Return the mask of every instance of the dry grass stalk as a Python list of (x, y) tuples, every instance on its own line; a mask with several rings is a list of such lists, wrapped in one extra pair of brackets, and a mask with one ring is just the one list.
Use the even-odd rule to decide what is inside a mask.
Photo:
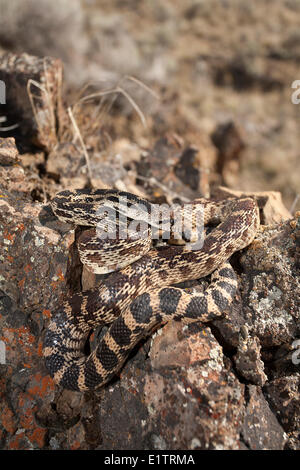
[(76, 137), (79, 139), (85, 158), (87, 166), (88, 173), (89, 183), (92, 187), (92, 174), (91, 169), (89, 156), (80, 131), (76, 121), (73, 114), (71, 107), (68, 107), (68, 114), (69, 116), (75, 132)]
[(0, 131), (3, 132), (8, 132), (15, 129), (19, 127), (19, 123), (14, 124), (9, 126), (1, 126), (1, 123), (3, 123), (7, 121), (7, 117), (5, 116), (0, 116)]

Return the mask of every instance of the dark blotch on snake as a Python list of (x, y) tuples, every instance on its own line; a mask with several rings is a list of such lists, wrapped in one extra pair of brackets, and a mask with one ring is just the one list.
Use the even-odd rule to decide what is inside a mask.
[(65, 358), (59, 353), (54, 353), (47, 357), (45, 359), (45, 364), (50, 373), (51, 377), (53, 377), (55, 373), (61, 369), (64, 366), (65, 362)]
[(131, 331), (126, 325), (122, 317), (118, 317), (112, 325), (109, 332), (111, 336), (114, 340), (119, 346), (126, 346), (130, 344), (131, 338)]
[(186, 309), (185, 315), (183, 316), (187, 316), (189, 318), (198, 318), (198, 316), (200, 320), (200, 316), (203, 315), (207, 314), (208, 309), (208, 305), (207, 300), (205, 296), (201, 296), (197, 297), (192, 297)]
[(233, 296), (235, 294), (236, 290), (236, 286), (231, 284), (224, 281), (218, 281), (217, 284), (217, 286), (222, 288), (223, 289), (229, 294)]
[(103, 381), (103, 377), (98, 373), (95, 365), (92, 359), (93, 358), (89, 358), (85, 364), (84, 367), (84, 374), (85, 386), (91, 389), (95, 388), (96, 386), (101, 384)]
[[(89, 195), (91, 194), (91, 190), (87, 188), (83, 188), (85, 189), (77, 189), (75, 192), (75, 194), (80, 195)], [(92, 192), (92, 194), (96, 194), (98, 192), (96, 191), (94, 192)], [(61, 193), (59, 194), (65, 193), (65, 191), (64, 191)], [(70, 194), (73, 194), (71, 193), (73, 192), (69, 191)]]
[(62, 379), (60, 381), (60, 385), (65, 388), (67, 388), (74, 391), (79, 391), (78, 383), (79, 373), (79, 366), (72, 364), (67, 369), (63, 375)]
[(46, 347), (59, 349), (59, 353), (62, 355), (66, 355), (67, 354), (72, 353), (78, 349), (71, 347), (68, 345), (70, 338), (69, 333), (65, 331), (59, 332), (54, 332), (50, 330), (48, 330), (45, 336), (44, 344), (44, 348)]
[(205, 262), (205, 267), (208, 273), (212, 271), (211, 270), (215, 267), (215, 260), (213, 258), (209, 257), (208, 257)]
[(231, 279), (236, 279), (236, 275), (233, 269), (226, 268), (222, 268), (219, 272), (219, 274), (223, 277)]
[(66, 219), (71, 219), (73, 218), (73, 214), (67, 212), (56, 208), (55, 211), (55, 215), (60, 216)]
[(150, 296), (148, 293), (144, 293), (136, 298), (132, 303), (130, 307), (130, 311), (131, 311), (133, 317), (137, 323), (144, 323), (146, 324), (150, 322), (153, 313), (152, 308), (150, 304)]
[(74, 322), (76, 325), (76, 316), (80, 314), (82, 310), (81, 310), (83, 299), (83, 295), (79, 293), (75, 293), (77, 294), (73, 294), (67, 301), (67, 304), (69, 304), (72, 310), (72, 317), (74, 318)]
[(109, 371), (113, 369), (118, 363), (118, 359), (115, 353), (111, 350), (109, 348), (105, 342), (102, 342), (97, 348), (96, 352), (96, 356), (97, 358), (101, 363), (104, 368)]
[(162, 315), (158, 314), (156, 314), (155, 318), (157, 322), (157, 323), (161, 323), (163, 320), (163, 319)]
[(219, 240), (212, 236), (214, 235), (210, 235), (204, 240), (203, 247), (203, 251), (209, 255), (216, 254), (220, 251), (220, 245)]
[(170, 288), (163, 288), (159, 293), (160, 305), (160, 309), (162, 313), (167, 315), (171, 315), (175, 313), (178, 306), (178, 304), (182, 294), (181, 293), (178, 289)]
[(211, 294), (215, 304), (216, 304), (220, 311), (225, 310), (228, 306), (229, 303), (227, 299), (216, 289), (212, 289)]

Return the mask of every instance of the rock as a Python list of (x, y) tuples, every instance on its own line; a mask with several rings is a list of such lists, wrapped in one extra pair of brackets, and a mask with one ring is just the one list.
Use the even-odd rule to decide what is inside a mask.
[(218, 125), (214, 132), (212, 133), (211, 137), (214, 144), (218, 148), (217, 170), (222, 176), (224, 183), (229, 186), (233, 186), (237, 184), (240, 170), (240, 161), (242, 152), (245, 147), (241, 134), (234, 122), (230, 121), (223, 124)]
[(150, 195), (160, 201), (171, 203), (175, 199), (180, 199), (183, 201), (192, 200), (197, 197), (206, 196), (207, 198), (209, 192), (208, 183), (209, 170), (207, 166), (203, 164), (201, 153), (201, 149), (197, 149), (191, 146), (182, 149), (183, 142), (169, 135), (167, 137), (159, 139), (151, 150), (142, 154), (140, 161), (136, 162), (136, 169), (138, 174), (137, 183), (145, 187)]
[(140, 161), (136, 162), (136, 167), (138, 175), (137, 182), (143, 186), (147, 185), (142, 178), (140, 182), (138, 177), (148, 178), (146, 179), (155, 178), (158, 182), (163, 183), (170, 173), (175, 164), (177, 163), (180, 155), (180, 150), (174, 142), (169, 142), (167, 138), (160, 138), (155, 144), (152, 150), (144, 152), (141, 156)]
[(122, 156), (118, 154), (108, 155), (104, 153), (95, 153), (92, 155), (91, 162), (92, 182), (94, 187), (101, 188), (114, 188), (120, 182), (124, 183), (124, 188), (119, 188), (125, 190), (126, 190), (126, 183), (128, 182), (127, 173), (123, 165)]
[(39, 218), (41, 207), (19, 193), (15, 195), (0, 187), (0, 214), (0, 258), (1, 262), (0, 281), (0, 342), (5, 345), (5, 362), (0, 364), (1, 380), (0, 433), (4, 441), (4, 449), (37, 449), (44, 448), (46, 444), (47, 429), (36, 422), (36, 415), (42, 404), (53, 401), (55, 386), (43, 365), (41, 333), (51, 315), (51, 311), (61, 302), (66, 291), (65, 273), (67, 268), (69, 247), (73, 234), (62, 234), (41, 224)]
[(299, 435), (300, 423), (299, 409), (300, 405), (300, 373), (296, 373), (293, 375), (280, 377), (266, 384), (264, 388), (265, 393), (272, 409), (275, 413), (285, 431), (289, 433), (296, 431)]
[(274, 191), (248, 192), (240, 191), (229, 189), (225, 187), (220, 186), (212, 191), (212, 196), (216, 198), (238, 197), (242, 196), (248, 196), (252, 197), (256, 200), (259, 207), (260, 208), (261, 224), (270, 225), (292, 219), (292, 214), (287, 210), (282, 201), (282, 197), (280, 192)]
[(19, 153), (15, 143), (15, 139), (10, 137), (8, 138), (0, 138), (0, 165), (5, 165), (12, 164), (16, 163), (19, 159)]
[(19, 165), (15, 165), (13, 166), (0, 166), (0, 176), (3, 188), (8, 189), (12, 191), (16, 191), (26, 193), (30, 192), (34, 187), (32, 183), (25, 178), (25, 173), (23, 168)]
[(248, 449), (257, 450), (282, 450), (284, 447), (287, 440), (287, 436), (271, 410), (260, 388), (253, 385), (247, 385), (248, 399), (244, 421), (241, 432), (243, 440), (245, 443)]
[[(153, 341), (149, 361), (144, 362), (142, 350), (135, 359), (126, 365), (121, 374), (121, 382), (111, 385), (104, 392), (101, 402), (101, 418), (104, 443), (98, 448), (123, 449), (125, 444), (121, 441), (124, 425), (129, 433), (129, 440), (126, 444), (126, 448), (149, 449), (220, 449), (225, 448), (236, 449), (240, 448), (239, 437), (239, 425), (243, 409), (243, 387), (224, 363), (222, 351), (209, 329), (196, 326), (192, 328), (174, 322), (166, 325), (151, 341)], [(166, 358), (170, 352), (170, 363)]]
[(282, 376), (288, 375), (292, 375), (297, 372), (299, 368), (300, 358), (300, 339), (296, 339), (288, 343), (286, 343), (280, 346), (271, 356), (267, 355), (265, 360), (268, 361), (268, 370), (269, 378), (272, 379), (278, 378)]
[(199, 158), (198, 153), (198, 149), (193, 147), (187, 147), (182, 153), (178, 162), (175, 166), (174, 171), (175, 175), (185, 184), (191, 188), (194, 191), (198, 192), (198, 195), (203, 197), (208, 195), (209, 182), (208, 175), (208, 171), (202, 167)]
[[(101, 409), (103, 442), (99, 449), (123, 449), (122, 430), (125, 426), (129, 431), (129, 438), (126, 445), (126, 449), (201, 449), (283, 449), (288, 437), (271, 410), (259, 387), (248, 386), (245, 394), (243, 385), (238, 382), (230, 369), (230, 363), (225, 359), (219, 346), (209, 329), (196, 326), (188, 328), (174, 322), (166, 324), (151, 340), (152, 344), (148, 361), (142, 366), (143, 353), (142, 349), (131, 362), (126, 364), (121, 374), (121, 381), (111, 385), (102, 392)], [(117, 410), (117, 403), (123, 404)], [(143, 395), (143, 401), (138, 400)]]
[[(213, 323), (222, 339), (222, 343), (227, 350), (240, 347), (240, 329), (246, 327), (252, 339), (258, 338), (265, 352), (265, 348), (280, 347), (284, 345), (291, 345), (297, 336), (300, 309), (299, 298), (299, 279), (297, 275), (299, 267), (299, 242), (300, 238), (299, 223), (299, 218), (276, 225), (261, 227), (252, 244), (241, 254), (234, 255), (233, 260), (242, 272), (239, 283), (240, 293), (232, 305), (230, 316), (224, 319), (217, 320)], [(267, 361), (276, 361), (276, 355), (271, 355)], [(257, 360), (259, 360), (259, 355), (257, 350)]]
[[(280, 347), (295, 340), (299, 321), (297, 268), (299, 261), (299, 220), (295, 219), (261, 229), (253, 243), (233, 258), (233, 264), (238, 266), (240, 289), (226, 318), (205, 325), (197, 324), (186, 326), (179, 322), (169, 322), (148, 339), (138, 344), (119, 373), (108, 385), (97, 391), (83, 394), (62, 389), (54, 384), (45, 368), (42, 353), (42, 338), (49, 318), (70, 291), (79, 291), (83, 282), (85, 288), (99, 284), (101, 277), (89, 278), (79, 265), (73, 240), (79, 234), (57, 220), (47, 206), (35, 203), (25, 193), (1, 187), (0, 238), (0, 340), (5, 347), (5, 363), (0, 363), (0, 442), (3, 449), (94, 449), (105, 450), (156, 449), (185, 450), (208, 449), (271, 449), (296, 448), (298, 427), (299, 373), (283, 377), (281, 368), (272, 370), (272, 362), (276, 361), (275, 352)], [(90, 343), (93, 349), (103, 332), (94, 331)], [(208, 285), (208, 278), (198, 283), (200, 292)], [(249, 332), (249, 336), (241, 335), (245, 325)]]
[[(299, 279), (297, 275), (299, 264), (298, 246), (300, 238), (299, 219), (295, 219), (278, 225), (262, 227), (253, 242), (242, 255), (234, 258), (242, 271), (239, 284), (241, 297), (240, 303), (234, 302), (232, 308), (232, 316), (212, 322), (222, 337), (222, 343), (229, 349), (239, 347), (240, 338), (239, 334), (241, 327), (246, 327), (251, 338), (257, 337), (264, 351), (274, 347), (277, 348), (287, 344), (292, 344), (298, 334), (300, 309), (299, 298)], [(272, 362), (276, 359), (274, 352), (267, 360)]]
[(86, 162), (83, 154), (76, 145), (70, 142), (63, 143), (59, 143), (49, 154), (46, 163), (46, 170), (49, 176), (58, 180), (66, 187), (70, 189), (80, 189), (86, 186), (88, 181), (87, 174), (82, 172)]
[(19, 123), (19, 128), (23, 136), (30, 137), (37, 144), (46, 148), (49, 152), (57, 143), (57, 133), (64, 120), (64, 114), (61, 99), (62, 71), (62, 64), (60, 60), (48, 57), (40, 58), (25, 54), (17, 55), (10, 53), (6, 53), (0, 57), (0, 78), (6, 85), (6, 92), (7, 114), (13, 121)]
[(220, 60), (220, 58), (214, 60), (213, 71), (215, 83), (219, 86), (232, 87), (238, 91), (243, 91), (259, 89), (264, 91), (281, 90), (284, 86), (284, 75), (283, 71), (273, 70), (269, 63), (268, 70), (272, 70), (272, 73), (267, 73), (267, 71), (262, 71), (260, 62), (257, 56), (253, 61), (252, 54), (246, 57), (238, 53), (228, 61), (225, 57)]
[(261, 358), (260, 352), (261, 348), (258, 338), (254, 337), (250, 338), (247, 334), (245, 338), (241, 333), (237, 352), (234, 358), (236, 368), (240, 375), (245, 378), (249, 382), (261, 386), (265, 384), (267, 377), (264, 371), (264, 364)]
[(243, 302), (243, 314), (251, 336), (257, 336), (264, 348), (276, 347), (286, 343), (290, 343), (297, 337), (300, 317), (300, 310), (299, 295), (300, 289), (298, 273), (299, 265), (299, 253), (297, 248), (300, 238), (300, 217), (290, 222), (286, 222), (279, 225), (261, 228), (254, 241), (240, 258), (240, 262), (243, 273), (241, 277), (241, 290)]

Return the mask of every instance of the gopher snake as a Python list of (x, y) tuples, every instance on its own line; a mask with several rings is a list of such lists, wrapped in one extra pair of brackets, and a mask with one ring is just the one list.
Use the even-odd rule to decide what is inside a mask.
[[(57, 384), (72, 390), (92, 390), (108, 382), (120, 368), (135, 344), (155, 327), (171, 319), (181, 320), (186, 323), (198, 321), (206, 322), (220, 317), (229, 307), (237, 288), (236, 275), (227, 260), (234, 252), (247, 246), (254, 238), (259, 225), (259, 214), (256, 202), (249, 197), (216, 202), (211, 200), (198, 200), (192, 203), (193, 207), (202, 206), (205, 225), (213, 223), (216, 227), (205, 236), (202, 249), (192, 250), (182, 246), (163, 246), (150, 249), (148, 238), (137, 241), (142, 251), (139, 260), (134, 249), (134, 244), (127, 240), (108, 240), (110, 259), (116, 249), (118, 259), (123, 251), (123, 259), (129, 245), (135, 261), (128, 266), (114, 260), (111, 265), (118, 269), (107, 277), (98, 288), (72, 295), (55, 312), (46, 331), (43, 350), (46, 366)], [(52, 201), (52, 208), (58, 219), (90, 228), (78, 242), (82, 260), (97, 270), (96, 265), (102, 262), (101, 253), (102, 249), (96, 244), (95, 225), (99, 224), (99, 209), (121, 201), (121, 212), (131, 211), (134, 203), (138, 203), (147, 214), (151, 208), (151, 203), (131, 194), (110, 190), (79, 190), (61, 192)], [(176, 287), (168, 287), (180, 282), (201, 278), (212, 273), (211, 284), (203, 294), (191, 294)], [(91, 330), (107, 324), (111, 324), (95, 350), (87, 356), (83, 352), (86, 341)], [(130, 218), (138, 217), (133, 211)], [(120, 213), (117, 220), (121, 219)]]

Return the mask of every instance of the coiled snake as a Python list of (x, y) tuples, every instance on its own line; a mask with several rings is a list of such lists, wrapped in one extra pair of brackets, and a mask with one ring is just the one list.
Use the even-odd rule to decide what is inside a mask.
[[(251, 243), (259, 226), (259, 214), (256, 202), (248, 197), (219, 201), (200, 199), (190, 204), (189, 208), (201, 208), (204, 225), (212, 224), (217, 225), (203, 237), (201, 249), (193, 249), (189, 246), (171, 246), (151, 247), (151, 230), (158, 229), (158, 224), (147, 224), (142, 237), (130, 239), (121, 238), (119, 228), (112, 238), (99, 237), (96, 227), (105, 220), (107, 228), (117, 220), (117, 226), (126, 212), (132, 221), (139, 219), (135, 209), (137, 203), (142, 214), (147, 215), (154, 208), (149, 202), (131, 194), (114, 190), (77, 190), (60, 192), (51, 202), (53, 211), (59, 219), (89, 228), (79, 239), (78, 244), (81, 260), (96, 272), (112, 272), (97, 288), (72, 295), (54, 312), (45, 335), (43, 351), (47, 368), (57, 384), (72, 390), (92, 390), (108, 382), (120, 368), (134, 346), (155, 327), (171, 319), (180, 320), (186, 323), (198, 321), (205, 322), (221, 317), (229, 307), (237, 288), (236, 274), (227, 260), (236, 251), (242, 249)], [(212, 273), (211, 283), (204, 293), (191, 294), (173, 285), (180, 282), (201, 278)], [(96, 347), (87, 357), (84, 353), (84, 347), (90, 332), (97, 327), (109, 324), (109, 328)], [(108, 215), (118, 205), (116, 220)], [(174, 225), (174, 212), (171, 216), (171, 232)], [(134, 261), (127, 266), (129, 254)], [(109, 268), (104, 268), (110, 260)]]

